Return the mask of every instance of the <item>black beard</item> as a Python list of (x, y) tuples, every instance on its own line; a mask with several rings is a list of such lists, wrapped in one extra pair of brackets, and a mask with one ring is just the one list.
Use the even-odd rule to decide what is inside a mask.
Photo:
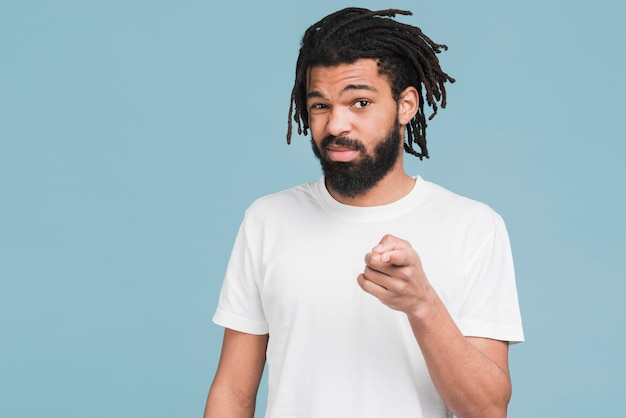
[[(319, 150), (312, 138), (311, 142), (314, 154), (320, 161), (327, 186), (343, 197), (350, 198), (364, 195), (376, 185), (395, 165), (400, 155), (401, 144), (403, 140), (400, 135), (400, 127), (397, 119), (393, 126), (382, 141), (376, 147), (373, 156), (367, 154), (363, 145), (360, 141), (345, 137), (326, 136), (322, 141)], [(359, 151), (361, 158), (355, 161), (347, 162), (339, 162), (331, 161), (326, 158), (325, 151), (330, 144), (334, 144)]]

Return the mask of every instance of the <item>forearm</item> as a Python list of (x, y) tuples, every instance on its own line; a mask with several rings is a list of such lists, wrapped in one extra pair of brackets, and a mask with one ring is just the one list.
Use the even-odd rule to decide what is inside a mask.
[(431, 378), (441, 397), (458, 418), (483, 417), (505, 417), (508, 403), (511, 393), (511, 386), (506, 359), (507, 347), (500, 345), (507, 343), (493, 341), (488, 343), (499, 351), (506, 350), (500, 365), (483, 353), (465, 337), (461, 333), (432, 287), (429, 303), (421, 305), (419, 311), (409, 313), (408, 318), (415, 336), (426, 362)]
[(255, 335), (243, 333), (227, 328), (225, 331), (221, 357), (215, 377), (208, 396), (204, 418), (250, 418), (254, 416), (257, 393), (265, 362), (265, 354), (269, 335)]
[(247, 395), (242, 393), (237, 393), (227, 388), (221, 387), (217, 381), (212, 386), (209, 392), (205, 411), (204, 418), (253, 418), (255, 410), (256, 398)]

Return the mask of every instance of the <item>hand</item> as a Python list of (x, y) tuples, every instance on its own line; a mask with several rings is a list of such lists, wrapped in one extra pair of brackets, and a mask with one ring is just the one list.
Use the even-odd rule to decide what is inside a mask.
[(363, 274), (358, 275), (357, 280), (362, 289), (379, 299), (382, 303), (393, 309), (409, 314), (415, 312), (428, 301), (428, 297), (432, 294), (430, 285), (423, 270), (420, 258), (409, 242), (390, 235), (385, 235), (380, 242), (365, 257), (366, 266)]

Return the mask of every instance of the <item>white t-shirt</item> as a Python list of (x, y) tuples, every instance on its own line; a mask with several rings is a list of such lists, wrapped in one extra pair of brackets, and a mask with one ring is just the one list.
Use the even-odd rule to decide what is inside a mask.
[(232, 252), (214, 320), (219, 325), (250, 334), (270, 334), (267, 352), (269, 392), (266, 418), (312, 418), (451, 417), (450, 413), (435, 390), (405, 314), (392, 310), (360, 288), (355, 278), (364, 270), (364, 256), (388, 233), (410, 242), (421, 258), (425, 273), (463, 334), (513, 342), (524, 341), (508, 235), (501, 217), (484, 204), (459, 196), (417, 176), (413, 190), (400, 200), (388, 205), (373, 207), (356, 207), (340, 204), (326, 190), (323, 179), (258, 199), (246, 212)]

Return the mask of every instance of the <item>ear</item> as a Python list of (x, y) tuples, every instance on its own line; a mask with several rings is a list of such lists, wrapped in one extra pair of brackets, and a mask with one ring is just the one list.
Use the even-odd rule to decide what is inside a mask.
[(419, 102), (419, 95), (415, 87), (409, 86), (401, 93), (398, 102), (398, 120), (399, 124), (403, 126), (409, 123), (416, 114), (418, 110)]

